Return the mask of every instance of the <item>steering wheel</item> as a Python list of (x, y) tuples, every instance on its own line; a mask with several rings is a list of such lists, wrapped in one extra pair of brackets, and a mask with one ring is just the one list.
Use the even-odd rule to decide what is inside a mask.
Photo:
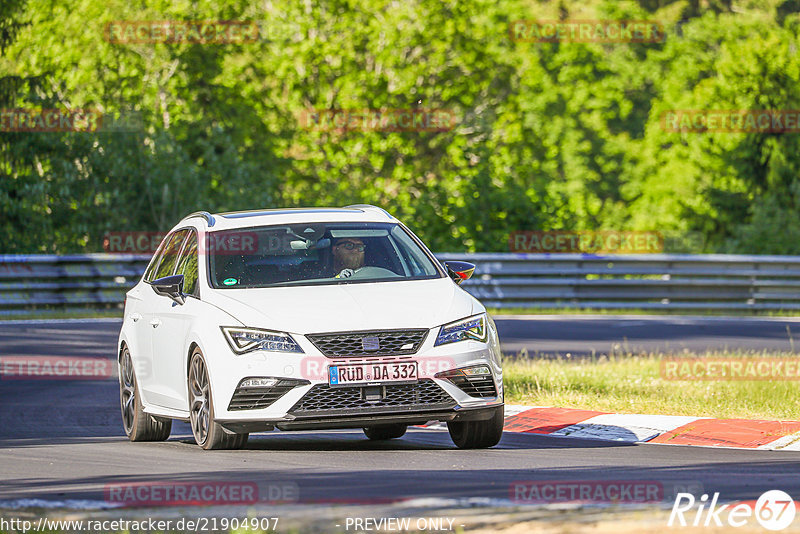
[(345, 268), (336, 275), (335, 278), (349, 278), (351, 277), (361, 269), (359, 269), (355, 270), (347, 268)]
[(340, 278), (364, 279), (375, 278), (400, 277), (399, 275), (391, 270), (380, 267), (370, 266), (365, 266), (355, 270), (349, 269), (345, 269), (337, 275)]

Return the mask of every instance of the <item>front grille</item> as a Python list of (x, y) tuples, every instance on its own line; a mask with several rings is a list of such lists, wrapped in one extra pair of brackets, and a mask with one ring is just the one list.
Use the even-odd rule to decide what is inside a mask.
[(456, 405), (455, 401), (437, 384), (433, 380), (425, 379), (413, 384), (383, 386), (383, 397), (377, 401), (368, 401), (364, 399), (364, 387), (331, 387), (325, 383), (316, 385), (289, 411), (294, 416), (327, 415), (356, 415), (362, 413), (387, 412), (402, 412), (424, 410), (449, 409)]
[(269, 388), (263, 387), (237, 387), (231, 400), (228, 409), (230, 411), (258, 409), (265, 408), (270, 406), (290, 390), (298, 386), (311, 384), (306, 380), (281, 379), (277, 384)]
[(452, 376), (447, 379), (467, 394), (473, 397), (485, 398), (497, 396), (497, 391), (493, 380), (491, 376)]
[[(323, 355), (330, 357), (367, 356), (403, 355), (416, 353), (424, 341), (428, 332), (425, 328), (412, 330), (397, 330), (346, 332), (325, 334), (311, 334), (306, 336)], [(376, 340), (379, 348), (373, 348)]]

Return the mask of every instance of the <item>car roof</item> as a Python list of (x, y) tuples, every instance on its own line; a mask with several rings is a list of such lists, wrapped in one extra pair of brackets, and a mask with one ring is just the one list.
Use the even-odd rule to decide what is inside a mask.
[(399, 222), (382, 208), (370, 205), (352, 205), (342, 207), (283, 208), (228, 212), (212, 214), (205, 212), (195, 212), (185, 217), (181, 222), (196, 218), (203, 219), (209, 231), (213, 231), (246, 227), (287, 224), (323, 222)]

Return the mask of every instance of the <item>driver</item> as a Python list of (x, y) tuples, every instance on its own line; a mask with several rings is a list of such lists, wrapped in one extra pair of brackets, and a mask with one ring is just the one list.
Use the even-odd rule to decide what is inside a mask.
[(346, 278), (352, 276), (356, 271), (364, 266), (365, 254), (366, 246), (360, 238), (348, 238), (337, 239), (333, 246), (333, 265), (336, 278)]

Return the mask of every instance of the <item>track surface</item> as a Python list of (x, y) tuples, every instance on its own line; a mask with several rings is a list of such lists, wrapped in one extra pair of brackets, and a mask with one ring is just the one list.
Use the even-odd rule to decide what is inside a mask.
[[(792, 351), (800, 350), (800, 318), (693, 317), (687, 316), (540, 315), (536, 316), (498, 316), (494, 318), (506, 353), (516, 353), (524, 349), (531, 355), (588, 355), (624, 351), (703, 352), (707, 350)], [(18, 355), (107, 356), (113, 349), (120, 327), (120, 321), (109, 319), (42, 322), (0, 321), (0, 355)]]
[(524, 348), (530, 355), (551, 356), (559, 355), (588, 356), (594, 354), (655, 352), (680, 353), (685, 350), (702, 353), (708, 350), (775, 351), (796, 352), (800, 347), (800, 320), (791, 318), (702, 317), (682, 316), (653, 316), (554, 315), (550, 316), (503, 316), (495, 317), (505, 353), (517, 353)]
[[(204, 452), (193, 444), (186, 424), (174, 424), (172, 438), (166, 443), (132, 444), (124, 438), (119, 417), (117, 383), (112, 380), (78, 381), (0, 380), (0, 501), (23, 498), (103, 500), (106, 484), (171, 482), (246, 481), (265, 483), (286, 482), (297, 485), (299, 501), (366, 502), (413, 497), (488, 497), (508, 500), (510, 483), (521, 480), (640, 480), (701, 485), (708, 492), (720, 491), (720, 500), (755, 499), (765, 490), (779, 488), (797, 497), (800, 493), (800, 453), (638, 445), (506, 433), (498, 448), (465, 452), (454, 448), (446, 431), (411, 430), (404, 438), (386, 443), (368, 442), (359, 431), (254, 434), (245, 451)], [(108, 357), (113, 355), (118, 322), (98, 322), (0, 325), (0, 355), (43, 355)], [(575, 345), (613, 342), (612, 319), (603, 326), (590, 327), (591, 319), (563, 318), (540, 329), (541, 323), (524, 320), (502, 320), (498, 324), (507, 343)], [(741, 320), (743, 324), (700, 324), (707, 340), (724, 331), (736, 332), (736, 339), (760, 339), (767, 343), (779, 343), (782, 325)], [(569, 342), (566, 323), (583, 325), (575, 336), (581, 342)], [(669, 332), (676, 318), (662, 318), (652, 327)], [(642, 325), (624, 325), (620, 329), (642, 329)], [(527, 338), (520, 334), (526, 327), (531, 334)], [(548, 337), (533, 337), (540, 331)]]

